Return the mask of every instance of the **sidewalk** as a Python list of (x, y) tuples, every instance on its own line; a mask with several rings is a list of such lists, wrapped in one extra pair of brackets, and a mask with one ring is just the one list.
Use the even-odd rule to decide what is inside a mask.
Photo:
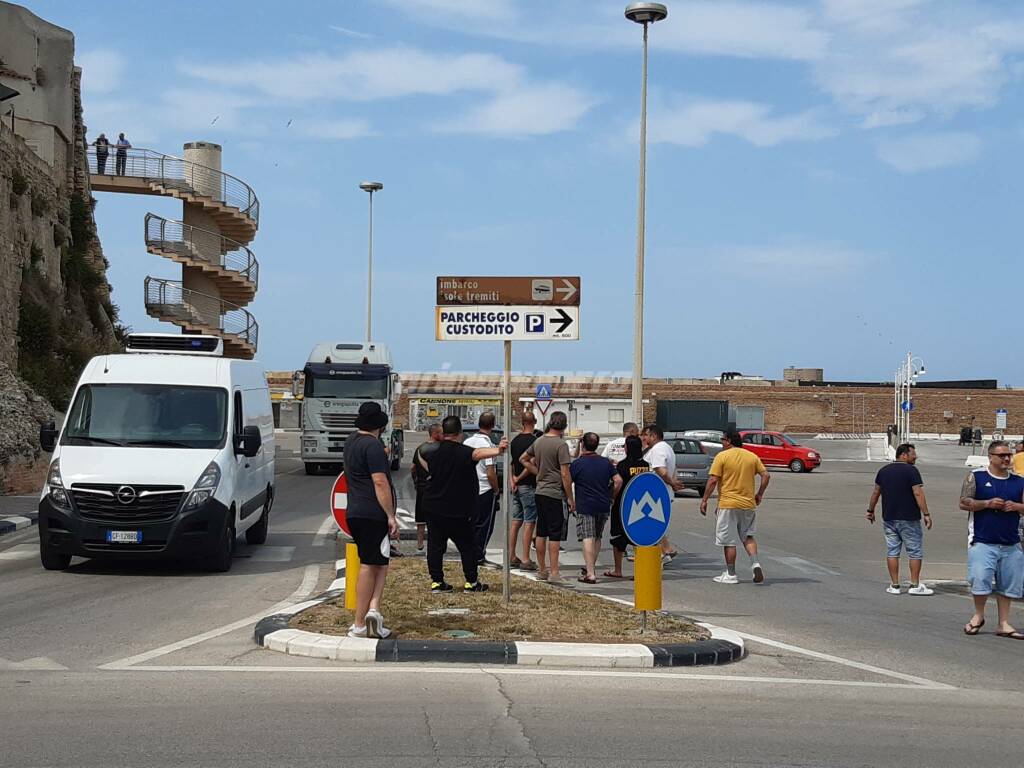
[(37, 524), (38, 496), (0, 496), (0, 536), (20, 530)]

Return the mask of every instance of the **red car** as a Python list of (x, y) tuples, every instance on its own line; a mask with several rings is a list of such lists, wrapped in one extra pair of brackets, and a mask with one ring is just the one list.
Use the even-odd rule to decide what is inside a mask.
[(766, 466), (788, 466), (792, 472), (809, 472), (821, 465), (820, 454), (799, 444), (792, 438), (782, 433), (758, 430), (741, 430), (740, 435), (743, 439), (743, 447), (759, 456)]

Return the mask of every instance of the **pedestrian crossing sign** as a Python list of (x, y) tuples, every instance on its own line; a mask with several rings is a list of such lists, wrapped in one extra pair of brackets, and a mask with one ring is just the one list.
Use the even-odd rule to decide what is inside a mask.
[(552, 400), (552, 384), (539, 384), (536, 386), (535, 399), (541, 401), (545, 400), (548, 401)]

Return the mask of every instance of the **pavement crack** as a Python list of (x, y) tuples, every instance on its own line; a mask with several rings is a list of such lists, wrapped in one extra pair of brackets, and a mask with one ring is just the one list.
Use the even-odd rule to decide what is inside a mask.
[(424, 708), (423, 713), (428, 736), (431, 740), (432, 754), (436, 765), (441, 766), (441, 750), (439, 742), (434, 733), (430, 719), (429, 710)]
[(503, 720), (507, 723), (511, 723), (514, 727), (513, 738), (517, 739), (524, 747), (530, 758), (542, 768), (547, 768), (546, 764), (537, 752), (528, 734), (523, 723), (513, 712), (514, 703), (505, 688), (501, 676), (488, 669), (487, 674), (495, 681), (497, 690), (504, 702)]

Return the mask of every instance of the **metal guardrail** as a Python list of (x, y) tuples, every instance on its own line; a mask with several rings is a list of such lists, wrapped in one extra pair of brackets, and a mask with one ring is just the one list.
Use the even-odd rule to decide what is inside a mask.
[(119, 157), (115, 147), (104, 157), (98, 155), (96, 146), (89, 146), (86, 151), (90, 174), (140, 178), (211, 198), (238, 209), (259, 225), (259, 202), (252, 188), (244, 182), (230, 175), (187, 160), (141, 148), (126, 149), (124, 156)]
[(171, 317), (186, 323), (220, 329), (223, 333), (237, 336), (252, 346), (255, 352), (258, 344), (258, 324), (253, 316), (242, 308), (218, 298), (183, 288), (180, 282), (151, 277), (147, 277), (145, 281), (144, 298), (147, 311), (151, 309), (164, 317)]
[(170, 220), (148, 212), (145, 217), (145, 239), (147, 246), (178, 253), (198, 261), (205, 261), (241, 275), (258, 287), (259, 265), (251, 250), (242, 244), (213, 231), (197, 228), (180, 221)]

